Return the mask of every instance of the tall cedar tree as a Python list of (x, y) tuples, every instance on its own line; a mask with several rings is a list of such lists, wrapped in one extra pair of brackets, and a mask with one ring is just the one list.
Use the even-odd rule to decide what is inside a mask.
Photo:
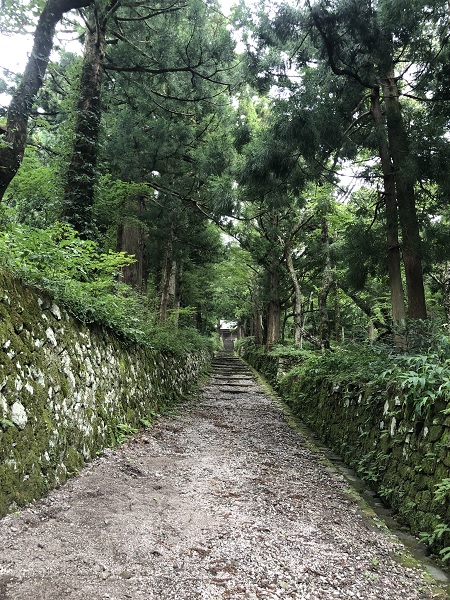
[(28, 120), (31, 114), (36, 96), (42, 86), (50, 55), (53, 45), (53, 40), (56, 26), (66, 12), (71, 10), (86, 7), (93, 3), (89, 0), (47, 0), (41, 13), (35, 30), (33, 47), (21, 81), (12, 98), (7, 115), (6, 131), (0, 140), (0, 201), (2, 200), (9, 184), (14, 177), (21, 163), (23, 158), (27, 140)]

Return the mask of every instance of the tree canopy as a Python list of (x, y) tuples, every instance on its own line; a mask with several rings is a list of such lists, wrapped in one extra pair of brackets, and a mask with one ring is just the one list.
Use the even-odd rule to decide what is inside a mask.
[[(26, 3), (3, 2), (0, 17), (1, 32), (32, 31), (35, 44), (23, 75), (5, 78), (1, 90), (12, 97), (0, 120), (0, 172), (2, 236), (30, 236), (62, 225), (101, 250), (134, 257), (120, 265), (118, 280), (140, 298), (144, 318), (154, 327), (194, 327), (204, 334), (215, 330), (220, 319), (238, 320), (242, 335), (251, 335), (268, 350), (280, 342), (330, 349), (348, 339), (379, 339), (404, 351), (409, 327), (443, 326), (450, 321), (447, 191), (448, 187), (449, 125), (447, 3), (442, 1), (348, 0), (237, 4), (228, 19), (217, 1), (169, 0), (154, 5), (138, 0), (44, 0)], [(77, 55), (60, 48), (56, 58), (51, 54), (55, 30), (63, 20), (84, 42), (84, 54)]]

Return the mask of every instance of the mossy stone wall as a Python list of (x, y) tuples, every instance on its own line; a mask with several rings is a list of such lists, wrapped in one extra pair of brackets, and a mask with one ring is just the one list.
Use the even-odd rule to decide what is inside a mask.
[(142, 420), (151, 421), (157, 411), (181, 397), (210, 363), (210, 353), (191, 354), (182, 357), (159, 352), (143, 346), (125, 343), (103, 328), (85, 326), (55, 304), (45, 294), (21, 285), (0, 271), (0, 516), (42, 495), (49, 489), (59, 484), (104, 448), (115, 444), (125, 429), (142, 427)]
[[(448, 407), (444, 401), (436, 401), (423, 416), (418, 417), (396, 389), (372, 389), (356, 382), (343, 384), (319, 383), (294, 377), (281, 378), (284, 369), (282, 363), (275, 365), (277, 357), (267, 356), (266, 361), (261, 354), (250, 349), (244, 353), (244, 358), (267, 378), (298, 417), (304, 422), (375, 490), (385, 503), (394, 509), (400, 519), (415, 536), (424, 532), (431, 535), (439, 523), (450, 525), (450, 506), (449, 502), (435, 500), (436, 485), (450, 477), (450, 417), (441, 411)], [(450, 536), (446, 534), (434, 542), (434, 551), (450, 545)]]

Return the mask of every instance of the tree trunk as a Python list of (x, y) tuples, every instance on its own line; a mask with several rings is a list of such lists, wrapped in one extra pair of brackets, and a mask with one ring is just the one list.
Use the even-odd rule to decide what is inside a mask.
[(401, 265), (400, 248), (398, 234), (398, 215), (395, 182), (390, 153), (384, 130), (384, 122), (380, 105), (379, 86), (373, 88), (371, 99), (372, 105), (372, 114), (377, 130), (379, 145), (379, 151), (383, 175), (387, 246), (387, 261), (391, 301), (392, 319), (395, 325), (404, 326), (406, 317), (403, 286), (401, 272)]
[(250, 290), (250, 293), (252, 302), (253, 320), (252, 318), (253, 325), (253, 329), (254, 341), (255, 345), (263, 345), (263, 331), (262, 318), (258, 286), (258, 282), (255, 282)]
[(301, 347), (302, 343), (302, 296), (299, 281), (293, 263), (291, 251), (289, 246), (286, 246), (285, 251), (286, 264), (291, 278), (294, 289), (294, 345), (299, 348)]
[(325, 262), (322, 280), (322, 286), (319, 295), (318, 300), (320, 319), (320, 338), (322, 341), (323, 348), (328, 349), (330, 348), (330, 327), (327, 303), (329, 293), (333, 284), (333, 275), (331, 261), (330, 257), (329, 242), (328, 223), (326, 219), (323, 219), (322, 224), (322, 245), (325, 258)]
[(175, 274), (174, 267), (176, 272), (176, 261), (174, 260), (173, 247), (174, 235), (172, 226), (167, 242), (166, 250), (161, 279), (160, 313), (159, 320), (162, 322), (166, 321), (170, 304), (171, 298), (173, 299), (175, 294), (174, 283)]
[[(135, 256), (136, 261), (132, 264), (122, 268), (122, 281), (140, 292), (145, 292), (148, 274), (145, 256), (145, 246), (148, 235), (147, 229), (142, 222), (141, 224), (138, 218), (130, 219), (125, 216), (124, 221), (118, 226), (117, 245), (117, 250), (122, 251)], [(141, 197), (136, 200), (131, 200), (127, 202), (127, 215), (137, 215), (144, 210), (144, 202)]]
[(91, 13), (87, 28), (83, 62), (79, 88), (79, 94), (76, 109), (76, 119), (72, 152), (67, 172), (62, 211), (62, 219), (69, 223), (84, 237), (88, 238), (93, 234), (92, 211), (97, 173), (98, 151), (98, 144), (100, 132), (101, 112), (102, 63), (104, 55), (106, 39), (106, 17), (100, 18), (93, 7)]
[(402, 250), (406, 281), (408, 301), (408, 317), (414, 319), (427, 319), (421, 256), (421, 242), (415, 202), (414, 185), (414, 174), (407, 136), (399, 101), (399, 92), (396, 78), (392, 72), (381, 81), (386, 113), (386, 120), (389, 144), (394, 170), (394, 175), (397, 197), (398, 214), (402, 232)]
[(267, 307), (267, 321), (266, 344), (266, 351), (268, 351), (279, 341), (280, 335), (281, 302), (279, 296), (279, 281), (280, 277), (279, 273), (278, 264), (272, 264), (268, 271), (269, 287), (269, 301)]
[[(311, 320), (311, 327), (312, 333), (315, 337), (317, 333), (317, 327), (315, 315), (314, 302), (314, 295), (312, 291), (311, 290), (308, 300), (308, 310)], [(306, 321), (306, 312), (304, 315), (303, 323), (303, 327), (305, 327)]]
[[(181, 281), (183, 268), (181, 264), (173, 260), (172, 276), (172, 280), (169, 287), (169, 305), (173, 310), (173, 318), (172, 322), (175, 329), (178, 329), (179, 323), (179, 310), (181, 306), (181, 297), (182, 297), (180, 281)], [(205, 334), (205, 329), (203, 323), (203, 317), (201, 321), (202, 325), (200, 331)]]
[(47, 0), (40, 16), (34, 35), (33, 48), (27, 63), (21, 82), (13, 96), (8, 111), (5, 137), (4, 142), (0, 147), (0, 201), (4, 196), (7, 188), (14, 177), (22, 161), (26, 145), (27, 137), (28, 121), (38, 92), (42, 86), (50, 55), (53, 45), (53, 39), (56, 26), (64, 14), (72, 9), (85, 7), (91, 4), (92, 0)]
[(338, 344), (344, 342), (344, 330), (342, 325), (339, 292), (339, 287), (335, 278), (333, 283), (334, 303), (334, 313), (335, 335), (336, 341)]

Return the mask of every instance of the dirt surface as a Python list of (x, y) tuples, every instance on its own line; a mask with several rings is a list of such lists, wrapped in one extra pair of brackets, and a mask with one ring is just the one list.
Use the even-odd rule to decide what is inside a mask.
[(346, 598), (391, 600), (433, 598), (435, 594), (418, 571), (400, 565), (393, 557), (399, 550), (399, 545), (362, 514), (358, 503), (346, 493), (347, 483), (321, 460), (322, 455), (288, 425), (280, 406), (259, 387), (246, 367), (236, 359), (216, 359), (213, 373), (200, 398), (185, 402), (177, 416), (160, 418), (153, 429), (145, 431), (116, 451), (108, 451), (60, 489), (19, 513), (0, 520), (0, 596), (1, 600), (194, 599), (314, 599)]

